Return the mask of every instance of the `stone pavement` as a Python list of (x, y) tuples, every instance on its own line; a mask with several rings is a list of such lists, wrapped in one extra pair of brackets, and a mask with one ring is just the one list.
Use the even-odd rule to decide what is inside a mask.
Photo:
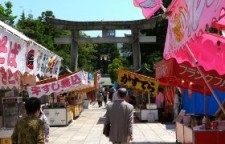
[[(104, 108), (99, 108), (95, 105), (96, 106), (90, 106), (90, 108), (89, 109), (85, 109), (77, 119), (72, 121), (68, 126), (62, 127), (51, 127), (50, 130), (50, 140), (49, 144), (111, 144), (108, 139), (108, 138), (103, 135), (102, 132), (104, 120), (103, 117), (106, 111)], [(135, 144), (175, 144), (176, 139), (175, 132), (175, 126), (172, 124), (150, 123), (144, 122), (146, 123), (134, 123), (134, 128), (133, 126), (134, 133), (133, 138), (134, 136), (134, 140), (130, 143)]]

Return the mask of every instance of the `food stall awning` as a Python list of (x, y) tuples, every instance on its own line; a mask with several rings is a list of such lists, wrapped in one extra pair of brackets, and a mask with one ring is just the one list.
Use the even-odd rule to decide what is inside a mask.
[[(171, 59), (167, 60), (160, 60), (162, 61), (156, 63), (155, 65), (156, 73), (156, 79), (158, 79), (162, 85), (170, 85), (179, 86), (184, 88), (188, 88), (202, 93), (210, 94), (210, 92), (205, 83), (203, 79), (197, 69), (197, 68), (191, 66), (188, 62), (184, 62), (180, 64), (177, 63), (175, 59)], [(225, 86), (224, 88), (225, 82), (225, 75), (220, 75), (215, 71), (205, 71), (201, 68), (205, 75), (207, 80), (211, 85), (214, 88), (223, 91), (225, 91)]]
[(122, 85), (128, 88), (130, 88), (141, 91), (145, 92), (149, 92), (155, 95), (157, 93), (158, 85), (159, 87), (159, 82), (153, 78), (149, 77), (139, 74), (125, 70), (119, 70), (118, 73), (118, 79), (117, 81), (119, 85)]
[(82, 89), (86, 89), (92, 87), (94, 87), (94, 83), (92, 83), (88, 77), (88, 73), (83, 71), (73, 73), (64, 75), (60, 77), (59, 78), (58, 80), (54, 78), (50, 79), (48, 79), (38, 82), (37, 85), (33, 86), (28, 86), (27, 89), (28, 92), (30, 97), (32, 96), (35, 97), (40, 97), (44, 95), (49, 95), (53, 93), (64, 93), (77, 90), (77, 91), (81, 91)]
[(58, 77), (60, 67), (62, 58), (50, 51), (48, 49), (34, 41), (15, 29), (6, 24), (1, 21), (0, 22), (0, 68), (1, 68), (5, 69), (1, 71), (0, 75), (4, 75), (4, 73), (12, 73), (19, 72), (23, 74), (27, 73), (31, 75), (35, 75), (51, 77)]

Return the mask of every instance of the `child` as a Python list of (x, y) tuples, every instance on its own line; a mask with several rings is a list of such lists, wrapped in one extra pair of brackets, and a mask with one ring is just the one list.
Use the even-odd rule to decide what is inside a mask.
[(44, 135), (45, 143), (48, 143), (49, 141), (49, 129), (50, 125), (49, 127), (49, 122), (46, 116), (43, 111), (43, 106), (41, 106), (40, 113), (40, 117), (39, 115), (40, 120), (42, 120), (44, 124), (44, 129), (43, 127), (44, 133), (43, 131)]

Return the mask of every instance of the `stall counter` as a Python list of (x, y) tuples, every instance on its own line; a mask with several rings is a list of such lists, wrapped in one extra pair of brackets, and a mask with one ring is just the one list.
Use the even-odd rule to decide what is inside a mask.
[(82, 103), (78, 103), (78, 104), (69, 105), (70, 109), (71, 110), (73, 114), (73, 118), (75, 118), (79, 116), (83, 109), (83, 104)]
[(67, 108), (46, 108), (45, 107), (44, 112), (50, 123), (50, 126), (65, 126), (67, 125), (72, 121), (73, 117), (72, 115), (71, 117), (72, 112), (70, 111), (69, 107), (65, 107)]
[(149, 114), (154, 114), (154, 120), (158, 120), (158, 110), (156, 109), (146, 109), (136, 108), (136, 116), (137, 116), (139, 120), (148, 120), (149, 118)]
[(225, 131), (220, 130), (216, 130), (198, 129), (194, 129), (187, 126), (179, 122), (176, 122), (176, 138), (177, 142), (179, 142), (187, 144), (204, 144), (206, 142), (210, 144), (220, 144), (224, 143), (225, 139)]

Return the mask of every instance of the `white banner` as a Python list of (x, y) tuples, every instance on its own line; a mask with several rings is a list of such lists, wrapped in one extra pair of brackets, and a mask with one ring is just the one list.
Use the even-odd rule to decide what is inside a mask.
[(18, 37), (7, 32), (1, 28), (0, 29), (0, 67), (2, 67), (5, 69), (10, 69), (12, 73), (13, 73), (18, 70), (21, 72), (25, 72), (20, 68), (23, 68), (23, 70), (25, 66), (24, 64), (24, 60), (26, 48), (26, 44), (25, 41), (21, 41)]
[(89, 86), (88, 85), (88, 80), (86, 75), (88, 74), (80, 70), (80, 72), (75, 73), (69, 76), (63, 78), (56, 81), (51, 82), (37, 85), (35, 86), (29, 86), (28, 85), (27, 90), (29, 94), (29, 97), (40, 97), (44, 95), (49, 95), (52, 93), (59, 93), (71, 91), (80, 88)]
[(42, 76), (47, 76), (58, 77), (60, 67), (62, 58), (47, 50), (38, 45), (31, 42), (26, 42), (22, 40), (17, 36), (10, 33), (4, 29), (0, 27), (0, 67), (2, 67), (6, 70), (9, 69), (13, 73), (17, 71), (21, 72), (23, 74), (26, 72), (33, 75), (37, 75), (38, 74)]

